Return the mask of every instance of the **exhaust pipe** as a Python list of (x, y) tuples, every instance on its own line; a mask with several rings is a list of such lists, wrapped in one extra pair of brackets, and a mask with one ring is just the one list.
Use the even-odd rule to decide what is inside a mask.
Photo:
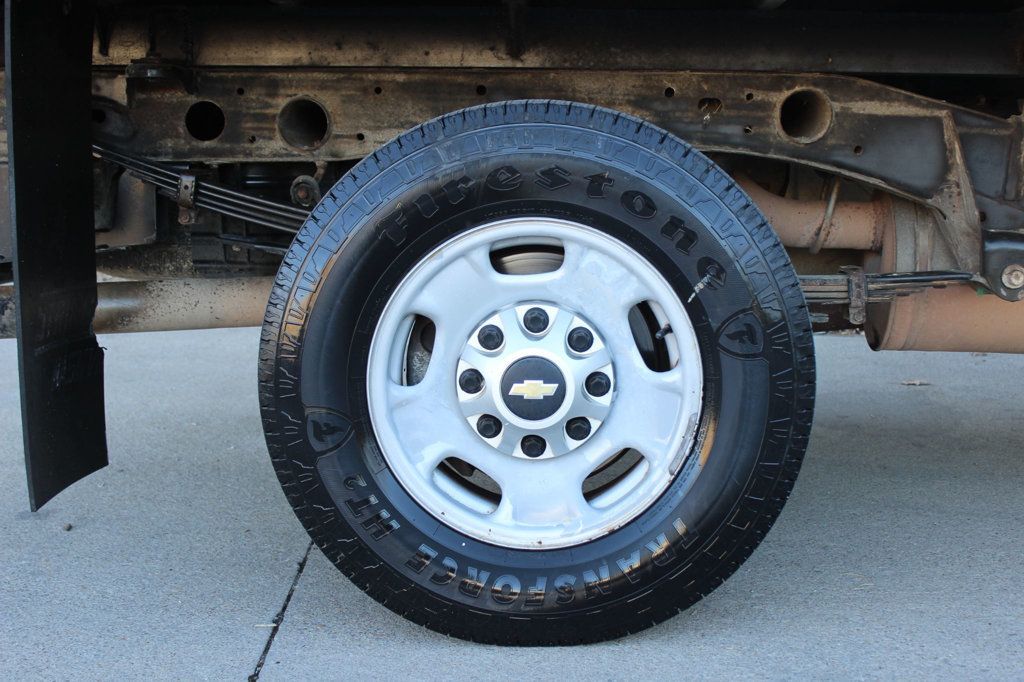
[[(273, 277), (248, 278), (202, 279), (102, 282), (97, 285), (98, 300), (92, 328), (96, 334), (256, 326), (261, 325), (273, 281)], [(0, 338), (14, 338), (16, 334), (14, 286), (0, 286)]]
[(941, 289), (930, 289), (897, 299), (887, 305), (869, 306), (865, 333), (870, 346), (876, 350), (960, 351), (1006, 353), (1024, 353), (1024, 303), (1006, 301), (993, 294), (984, 293), (969, 285), (959, 285)]
[(878, 252), (882, 245), (882, 239), (892, 218), (892, 201), (899, 201), (880, 193), (873, 201), (836, 201), (834, 195), (827, 201), (800, 200), (786, 198), (767, 191), (748, 177), (737, 175), (735, 180), (762, 212), (785, 246), (793, 248), (808, 248), (815, 252), (820, 249), (846, 249)]

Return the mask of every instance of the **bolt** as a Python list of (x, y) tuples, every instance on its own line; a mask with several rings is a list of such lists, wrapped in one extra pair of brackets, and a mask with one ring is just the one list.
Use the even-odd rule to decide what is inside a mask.
[(611, 382), (609, 377), (602, 372), (593, 372), (585, 379), (585, 389), (591, 396), (600, 397), (606, 395), (609, 391), (611, 387)]
[(483, 386), (484, 380), (483, 376), (477, 369), (467, 369), (461, 373), (458, 382), (461, 389), (467, 393), (474, 394), (480, 391)]
[(489, 324), (480, 329), (477, 336), (479, 344), (485, 349), (490, 351), (498, 349), (503, 344), (503, 333), (499, 327)]
[(576, 327), (569, 332), (568, 339), (568, 343), (571, 349), (579, 353), (589, 350), (593, 343), (593, 335), (588, 329), (581, 327)]
[(526, 311), (523, 318), (524, 325), (529, 332), (536, 334), (543, 332), (548, 327), (549, 321), (548, 314), (542, 309), (538, 307), (533, 307)]
[(585, 439), (591, 434), (591, 425), (588, 419), (583, 417), (577, 417), (571, 419), (566, 423), (565, 428), (567, 435), (574, 440), (580, 441)]
[(1011, 264), (1004, 269), (1002, 273), (1001, 280), (1004, 286), (1008, 289), (1019, 289), (1024, 287), (1024, 266), (1017, 264)]
[(500, 420), (495, 416), (484, 414), (479, 417), (477, 421), (477, 430), (480, 435), (488, 439), (493, 438), (500, 434), (502, 427)]
[(542, 437), (535, 435), (526, 435), (521, 442), (521, 448), (524, 454), (532, 458), (541, 456), (546, 451), (546, 442)]

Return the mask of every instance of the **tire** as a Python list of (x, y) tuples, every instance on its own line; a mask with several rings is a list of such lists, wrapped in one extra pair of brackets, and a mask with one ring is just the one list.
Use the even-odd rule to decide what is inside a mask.
[[(601, 641), (641, 630), (686, 609), (723, 582), (762, 540), (791, 492), (806, 447), (812, 418), (815, 374), (810, 323), (799, 282), (784, 249), (761, 213), (720, 168), (684, 142), (639, 119), (599, 107), (559, 101), (512, 101), (459, 110), (410, 130), (359, 163), (326, 195), (297, 235), (278, 272), (263, 327), (259, 369), (261, 410), (271, 459), (287, 498), (317, 546), (356, 585), (397, 614), (442, 633), (487, 644), (550, 645)], [(488, 318), (472, 312), (494, 285), (536, 287), (566, 271), (541, 301), (555, 318), (593, 329), (590, 351), (604, 344), (613, 388), (600, 406), (582, 382), (583, 356), (567, 350), (562, 379), (523, 381), (491, 394), (497, 374), (484, 376), (487, 400), (544, 403), (530, 392), (539, 386), (567, 410), (588, 409), (590, 436), (580, 445), (553, 427), (544, 432), (548, 449), (531, 463), (526, 440), (485, 439), (467, 392), (440, 371), (482, 356), (482, 330)], [(487, 253), (500, 273), (479, 276), (480, 287), (429, 272), (463, 262), (445, 254), (516, 230), (561, 236), (522, 247), (533, 271), (516, 280), (517, 240), (501, 241)], [(524, 472), (557, 472), (620, 445), (606, 489), (592, 471), (581, 486), (551, 486), (546, 473), (515, 479)], [(433, 470), (427, 451), (450, 442), (511, 476), (489, 478), (489, 467), (447, 458)], [(635, 292), (655, 291), (658, 297), (629, 309), (628, 322), (636, 351), (628, 350), (623, 318), (579, 311), (624, 310)], [(440, 324), (421, 314), (404, 316), (403, 304), (418, 297), (437, 307)], [(506, 325), (501, 349), (534, 337)], [(521, 306), (491, 320), (525, 324)], [(550, 512), (542, 504), (565, 496), (565, 511)], [(439, 508), (429, 502), (447, 490), (455, 501)], [(506, 433), (535, 423), (507, 417)], [(665, 424), (691, 408), (690, 423)], [(426, 351), (427, 366), (417, 371), (414, 355)], [(646, 389), (658, 380), (666, 393)], [(551, 353), (564, 351), (555, 335)]]

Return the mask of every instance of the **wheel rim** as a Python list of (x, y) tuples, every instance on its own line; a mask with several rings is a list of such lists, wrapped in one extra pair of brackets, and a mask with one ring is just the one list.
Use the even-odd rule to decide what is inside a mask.
[[(691, 454), (701, 405), (703, 380), (696, 334), (682, 304), (663, 276), (636, 251), (599, 231), (573, 222), (543, 218), (515, 218), (482, 225), (450, 240), (421, 260), (396, 288), (381, 316), (370, 347), (367, 384), (370, 419), (386, 462), (404, 490), (437, 519), (472, 538), (511, 548), (548, 549), (583, 544), (617, 529), (644, 511), (663, 493)], [(641, 305), (661, 329), (655, 340), (668, 360), (655, 367), (641, 352), (634, 322)], [(516, 254), (503, 262), (495, 256), (510, 249)]]

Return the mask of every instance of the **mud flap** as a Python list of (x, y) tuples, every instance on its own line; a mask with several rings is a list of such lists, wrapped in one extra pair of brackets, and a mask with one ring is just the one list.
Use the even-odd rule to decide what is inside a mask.
[(94, 17), (94, 3), (77, 1), (5, 0), (6, 120), (10, 166), (9, 181), (24, 447), (31, 508), (36, 510), (72, 483), (107, 465), (103, 386), (103, 354), (91, 329), (97, 298), (94, 244), (91, 139), (91, 63)]

